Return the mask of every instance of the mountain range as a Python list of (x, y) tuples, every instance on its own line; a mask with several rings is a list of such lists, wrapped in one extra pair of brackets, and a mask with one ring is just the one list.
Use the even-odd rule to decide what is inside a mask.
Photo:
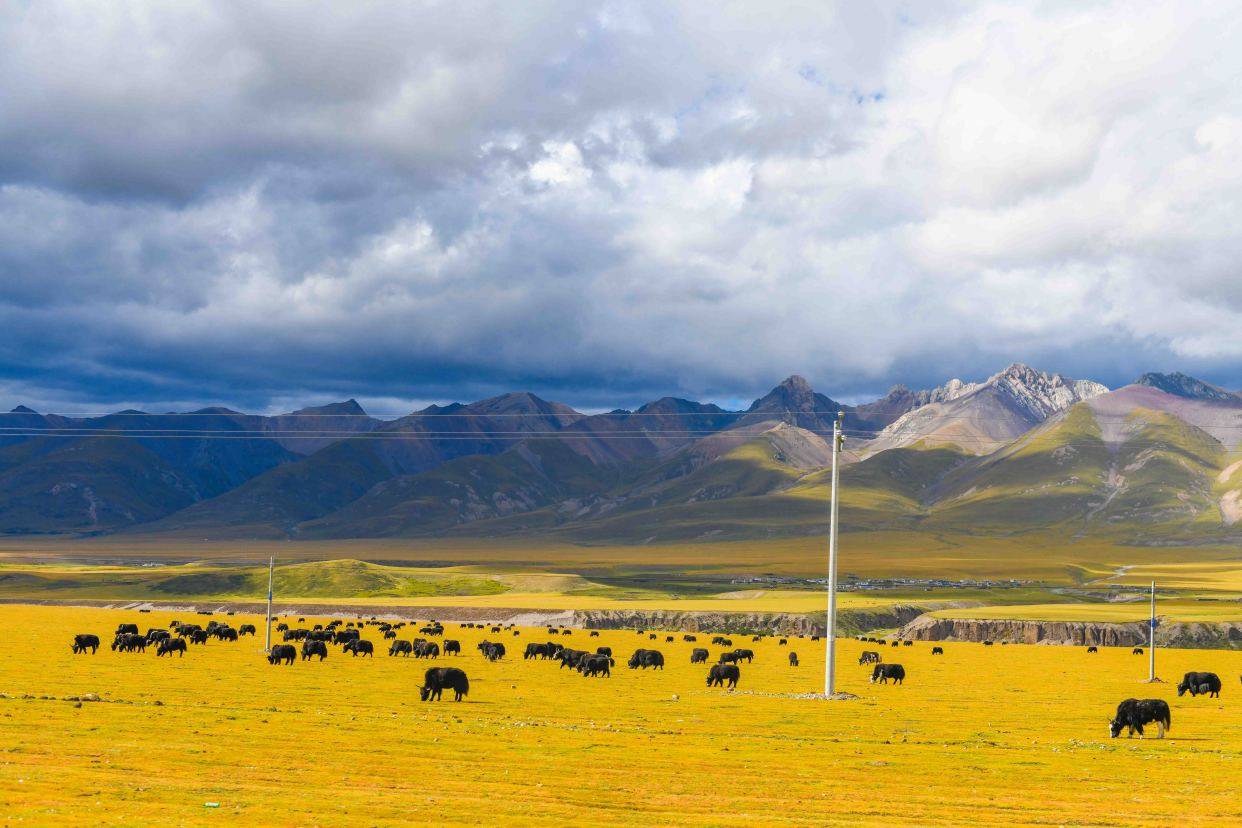
[(847, 531), (911, 529), (990, 534), (1056, 530), (1075, 535), (1101, 533), (1139, 543), (1217, 542), (1242, 535), (1242, 396), (1181, 374), (1148, 374), (1117, 390), (1016, 364), (984, 380), (915, 391), (898, 386), (876, 402), (842, 405), (793, 375), (742, 411), (667, 396), (633, 410), (588, 415), (521, 391), (472, 403), (430, 407), (395, 420), (372, 418), (353, 400), (270, 417), (219, 408), (171, 414), (124, 411), (94, 419), (43, 415), (21, 405), (0, 418), (0, 532), (11, 534), (78, 534), (125, 533), (203, 538), (546, 537), (577, 542), (643, 543), (673, 540), (766, 538), (821, 533), (826, 522), (832, 422), (843, 411), (847, 436), (842, 475), (842, 522)]

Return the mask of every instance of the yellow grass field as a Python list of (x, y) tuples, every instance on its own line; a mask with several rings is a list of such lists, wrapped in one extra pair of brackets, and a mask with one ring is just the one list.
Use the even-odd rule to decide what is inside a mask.
[[(183, 660), (109, 652), (110, 632), (120, 620), (166, 626), (170, 614), (2, 605), (0, 612), (0, 810), (11, 824), (210, 824), (238, 821), (276, 825), (477, 824), (670, 824), (721, 825), (841, 824), (998, 825), (1238, 824), (1242, 819), (1242, 652), (1161, 651), (1159, 672), (1174, 679), (1187, 669), (1214, 670), (1226, 681), (1222, 699), (1177, 698), (1172, 684), (1143, 685), (1147, 661), (1124, 650), (945, 644), (946, 656), (931, 657), (929, 644), (884, 650), (885, 660), (903, 662), (909, 673), (905, 686), (872, 686), (856, 657), (865, 644), (841, 641), (838, 686), (860, 698), (833, 702), (797, 697), (822, 687), (822, 642), (755, 643), (756, 662), (742, 667), (741, 693), (705, 688), (705, 667), (687, 663), (691, 643), (650, 643), (631, 631), (576, 632), (562, 644), (613, 646), (621, 662), (609, 679), (591, 679), (519, 656), (526, 642), (550, 638), (543, 629), (498, 636), (511, 650), (504, 662), (486, 663), (475, 649), (480, 633), (447, 625), (466, 653), (438, 661), (463, 667), (472, 679), (468, 701), (422, 704), (416, 694), (426, 662), (387, 656), (378, 630), (367, 633), (381, 652), (373, 659), (351, 658), (333, 646), (328, 660), (273, 668), (263, 660), (261, 639), (195, 646)], [(1168, 699), (1173, 709), (1172, 730), (1164, 741), (1107, 739), (1106, 722), (1120, 699), (1150, 696)], [(639, 644), (661, 648), (669, 664), (663, 673), (626, 670), (623, 659)], [(96, 656), (73, 656), (68, 649), (74, 632), (96, 632), (106, 643)], [(786, 665), (791, 647), (802, 657), (799, 669)], [(68, 700), (95, 693), (102, 702)]]

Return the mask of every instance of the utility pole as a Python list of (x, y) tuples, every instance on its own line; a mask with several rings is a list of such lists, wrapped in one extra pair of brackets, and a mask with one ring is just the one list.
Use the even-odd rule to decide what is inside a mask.
[(842, 433), (843, 412), (838, 412), (833, 428), (829, 544), (828, 604), (825, 641), (825, 698), (831, 698), (835, 692), (835, 636), (837, 577), (838, 521), (839, 503), (839, 453), (844, 440)]
[(270, 655), (271, 649), (272, 606), (273, 593), (274, 555), (269, 558), (269, 585), (267, 595), (266, 629), (265, 644), (265, 651)]
[(1156, 650), (1155, 639), (1155, 634), (1158, 623), (1156, 612), (1156, 602), (1155, 581), (1151, 581), (1150, 604), (1149, 641), (1149, 674), (1148, 683), (1153, 683), (1161, 681), (1156, 677), (1155, 670), (1155, 654)]

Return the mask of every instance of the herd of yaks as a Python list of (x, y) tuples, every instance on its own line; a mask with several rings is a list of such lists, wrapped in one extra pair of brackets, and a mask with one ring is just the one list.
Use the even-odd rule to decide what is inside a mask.
[[(418, 628), (419, 636), (410, 641), (397, 637), (407, 622), (380, 621), (374, 618), (356, 622), (337, 619), (305, 629), (280, 622), (276, 628), (285, 643), (273, 645), (266, 658), (271, 665), (292, 665), (299, 657), (298, 647), (288, 642), (301, 642), (300, 660), (326, 659), (330, 643), (355, 656), (374, 656), (374, 644), (360, 636), (367, 624), (379, 630), (385, 640), (390, 640), (389, 655), (433, 659), (442, 655), (461, 654), (460, 641), (444, 638), (444, 626), (433, 620)], [(206, 644), (209, 638), (230, 642), (257, 633), (254, 624), (231, 625), (213, 620), (204, 625), (174, 621), (166, 628), (149, 628), (144, 636), (136, 623), (119, 624), (110, 649), (122, 653), (145, 652), (147, 647), (155, 647), (157, 656), (185, 655), (187, 644)], [(551, 641), (528, 643), (523, 659), (551, 660), (586, 677), (609, 677), (616, 664), (611, 647), (601, 646), (592, 651), (575, 649)], [(1156, 723), (1160, 739), (1171, 726), (1171, 710), (1163, 699), (1128, 699), (1120, 703), (1109, 723), (1110, 736), (1117, 737), (1124, 728), (1143, 737), (1145, 725)], [(753, 662), (754, 650), (734, 647), (731, 638), (717, 634), (710, 642), (725, 648), (708, 670), (706, 685), (736, 688), (741, 676), (739, 662)], [(457, 702), (469, 693), (467, 673), (457, 668), (432, 668), (427, 670), (420, 694), (422, 701), (438, 700), (445, 689), (453, 690)], [(1186, 673), (1177, 688), (1179, 695), (1219, 697), (1223, 682), (1214, 672), (1194, 671)], [(904, 683), (906, 672), (903, 664), (885, 663), (878, 650), (864, 650), (858, 660), (859, 665), (872, 665), (871, 683)], [(664, 669), (665, 657), (659, 650), (638, 648), (626, 663), (630, 669)], [(95, 653), (102, 644), (96, 634), (75, 634), (71, 650), (76, 654)], [(489, 662), (504, 658), (506, 649), (503, 643), (484, 640), (476, 647)], [(514, 637), (521, 634), (513, 625), (463, 624), (464, 629), (489, 629), (494, 634), (512, 630)], [(911, 640), (891, 640), (860, 636), (857, 640), (895, 647), (914, 645)], [(694, 647), (689, 663), (707, 663), (710, 654), (706, 648)], [(571, 629), (547, 627), (548, 635), (572, 635)], [(788, 652), (789, 666), (799, 667), (798, 653)], [(696, 634), (682, 634), (683, 642), (698, 643)], [(658, 635), (639, 629), (635, 632), (656, 641)], [(943, 647), (933, 646), (931, 655), (944, 655)], [(780, 637), (777, 644), (787, 646), (788, 638)], [(675, 642), (674, 635), (665, 635), (665, 642)], [(1134, 647), (1132, 653), (1143, 654), (1143, 648)], [(1098, 652), (1096, 646), (1089, 646), (1087, 653)], [(591, 629), (589, 637), (598, 637), (599, 632)], [(821, 636), (810, 635), (813, 642)]]

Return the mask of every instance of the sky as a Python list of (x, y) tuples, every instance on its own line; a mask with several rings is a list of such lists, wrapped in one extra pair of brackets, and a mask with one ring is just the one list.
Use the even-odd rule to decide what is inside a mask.
[(859, 402), (899, 383), (916, 388), (985, 377), (1016, 361), (1118, 387), (1146, 371), (1181, 370), (1233, 389), (1242, 388), (1242, 163), (1242, 17), (1233, 3), (660, 2), (402, 3), (0, 2), (0, 402), (57, 411), (162, 410), (218, 403), (271, 412), (355, 396), (378, 414), (522, 389), (588, 409), (631, 406), (662, 395), (744, 402), (796, 372), (834, 399)]

